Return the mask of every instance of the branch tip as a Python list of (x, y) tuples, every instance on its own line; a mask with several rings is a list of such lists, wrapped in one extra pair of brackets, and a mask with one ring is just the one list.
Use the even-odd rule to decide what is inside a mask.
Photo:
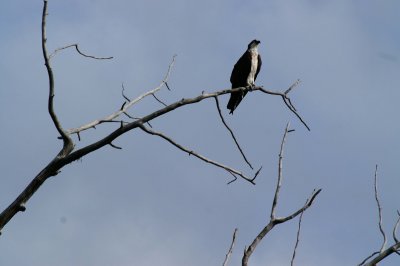
[(109, 145), (114, 148), (117, 149), (121, 150), (123, 148), (118, 146), (117, 146), (110, 142)]
[(27, 207), (23, 204), (19, 205), (18, 211), (23, 212), (25, 212), (26, 208)]

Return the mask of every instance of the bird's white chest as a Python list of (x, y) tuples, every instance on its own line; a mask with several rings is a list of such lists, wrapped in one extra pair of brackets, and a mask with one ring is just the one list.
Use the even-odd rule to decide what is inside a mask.
[(250, 72), (247, 79), (247, 84), (250, 85), (254, 85), (255, 81), (255, 75), (257, 70), (258, 64), (258, 52), (255, 50), (250, 50), (251, 63)]

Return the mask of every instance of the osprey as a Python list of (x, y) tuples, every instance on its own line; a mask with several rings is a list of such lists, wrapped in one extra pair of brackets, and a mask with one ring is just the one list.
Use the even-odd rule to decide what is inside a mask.
[[(259, 40), (253, 40), (248, 44), (248, 48), (244, 54), (240, 58), (234, 66), (230, 79), (232, 85), (232, 89), (240, 87), (255, 86), (255, 81), (260, 70), (262, 63), (260, 55), (258, 52), (258, 46), (260, 42)], [(232, 114), (244, 97), (248, 91), (238, 91), (236, 92), (232, 92), (230, 99), (227, 105), (227, 109), (229, 109), (231, 114)]]

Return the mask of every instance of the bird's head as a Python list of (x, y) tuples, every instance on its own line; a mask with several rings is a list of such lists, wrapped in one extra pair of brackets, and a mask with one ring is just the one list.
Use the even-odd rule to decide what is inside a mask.
[(248, 45), (248, 49), (256, 48), (260, 43), (260, 41), (255, 39), (251, 41)]

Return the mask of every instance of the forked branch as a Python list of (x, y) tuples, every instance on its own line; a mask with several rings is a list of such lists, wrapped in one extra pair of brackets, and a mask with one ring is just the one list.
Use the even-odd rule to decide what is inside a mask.
[(271, 210), (270, 216), (270, 220), (267, 225), (263, 228), (253, 241), (250, 246), (245, 249), (244, 254), (242, 258), (242, 266), (248, 266), (248, 261), (257, 246), (268, 233), (277, 225), (283, 223), (292, 219), (301, 214), (311, 206), (314, 200), (321, 191), (321, 189), (315, 190), (315, 189), (310, 197), (303, 206), (292, 214), (286, 217), (276, 218), (275, 212), (278, 202), (280, 190), (282, 183), (282, 166), (284, 145), (286, 140), (287, 134), (292, 131), (289, 128), (289, 122), (286, 127), (284, 135), (282, 139), (281, 146), (279, 154), (278, 167), (278, 178)]
[(400, 222), (400, 214), (397, 210), (398, 217), (392, 233), (393, 237), (395, 243), (391, 246), (385, 249), (387, 242), (387, 238), (385, 233), (383, 229), (382, 220), (382, 209), (381, 204), (379, 198), (377, 175), (378, 166), (377, 164), (375, 168), (374, 183), (374, 192), (378, 210), (378, 223), (379, 229), (383, 237), (383, 242), (379, 251), (374, 252), (363, 260), (358, 266), (373, 266), (377, 265), (377, 263), (381, 261), (393, 253), (400, 255), (400, 243), (397, 238), (396, 233), (398, 227)]
[(48, 55), (46, 43), (47, 42), (46, 31), (46, 27), (47, 7), (47, 0), (44, 0), (44, 5), (42, 15), (42, 23), (41, 28), (42, 36), (41, 40), (42, 46), (42, 51), (48, 75), (49, 81), (49, 88), (48, 107), (48, 111), (55, 127), (62, 138), (64, 143), (63, 148), (57, 156), (62, 157), (70, 153), (73, 149), (73, 144), (72, 140), (68, 135), (63, 129), (54, 109), (54, 95), (55, 97), (54, 88), (54, 75), (50, 64), (50, 60)]
[(159, 91), (164, 85), (166, 85), (174, 64), (175, 62), (176, 55), (174, 55), (172, 60), (169, 66), (166, 74), (164, 78), (160, 84), (155, 88), (142, 94), (135, 99), (131, 100), (123, 93), (125, 89), (123, 86), (122, 95), (128, 101), (124, 103), (120, 109), (109, 115), (100, 119), (98, 119), (83, 125), (77, 128), (72, 128), (67, 130), (67, 134), (72, 135), (70, 134), (75, 134), (94, 127), (104, 122), (113, 120), (118, 117), (122, 114), (127, 114), (127, 110), (135, 104), (144, 98), (151, 95), (155, 97), (155, 93)]
[(387, 239), (386, 234), (383, 229), (382, 220), (382, 209), (379, 198), (378, 191), (378, 183), (377, 178), (378, 166), (377, 164), (375, 168), (374, 181), (374, 186), (375, 198), (377, 205), (378, 211), (378, 215), (379, 221), (378, 223), (379, 229), (383, 237), (383, 240), (382, 245), (379, 251), (380, 252), (382, 252), (384, 249), (387, 243)]

